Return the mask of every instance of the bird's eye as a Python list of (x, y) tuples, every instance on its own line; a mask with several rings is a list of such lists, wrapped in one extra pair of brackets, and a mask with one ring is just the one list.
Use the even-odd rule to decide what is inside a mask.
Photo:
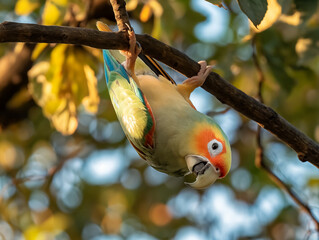
[(218, 154), (222, 152), (223, 148), (223, 147), (222, 143), (215, 139), (211, 140), (208, 144), (208, 150), (211, 156), (214, 157), (218, 155)]
[(212, 149), (215, 150), (218, 148), (218, 145), (215, 141), (212, 145)]

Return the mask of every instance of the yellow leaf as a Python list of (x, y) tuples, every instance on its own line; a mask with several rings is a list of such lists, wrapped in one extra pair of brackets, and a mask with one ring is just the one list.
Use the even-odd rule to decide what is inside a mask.
[(151, 36), (157, 39), (160, 37), (162, 27), (161, 22), (161, 18), (159, 17), (155, 17), (154, 22), (154, 23), (151, 35), (153, 35)]
[(18, 15), (27, 15), (31, 13), (37, 8), (40, 6), (39, 0), (18, 0), (15, 6), (15, 13)]
[(45, 115), (50, 118), (57, 112), (62, 112), (65, 107), (66, 103), (66, 99), (62, 98), (61, 99), (51, 95), (52, 96), (48, 96), (47, 100), (44, 104), (43, 106), (43, 110)]
[(68, 0), (50, 0), (55, 4), (61, 6), (65, 6), (63, 7), (67, 6)]
[(301, 22), (301, 13), (297, 11), (292, 15), (290, 16), (286, 15), (282, 15), (279, 19), (281, 21), (290, 25), (294, 26), (298, 26)]
[(17, 157), (17, 152), (14, 146), (9, 141), (5, 141), (4, 139), (4, 141), (0, 141), (0, 153), (1, 151), (0, 158), (0, 169), (8, 170), (12, 170), (14, 167), (16, 163)]
[(97, 88), (97, 80), (94, 71), (94, 58), (85, 50), (81, 47), (75, 46), (70, 46), (63, 44), (59, 44), (52, 50), (50, 58), (50, 64), (47, 62), (42, 62), (37, 64), (30, 70), (28, 74), (30, 78), (29, 90), (37, 102), (42, 108), (45, 115), (52, 123), (56, 130), (66, 135), (74, 133), (78, 125), (77, 114), (77, 107), (82, 103), (86, 110), (92, 113), (96, 113), (98, 109), (98, 105), (100, 100)]
[(51, 215), (50, 217), (40, 224), (36, 225), (32, 225), (27, 228), (24, 232), (24, 238), (27, 240), (41, 240), (52, 239), (64, 230), (69, 226), (69, 220), (67, 216), (62, 214), (54, 214), (56, 215)]
[(150, 18), (152, 14), (152, 10), (150, 5), (147, 2), (143, 7), (140, 13), (140, 20), (143, 22), (147, 22)]
[(27, 228), (24, 232), (24, 238), (27, 240), (35, 240), (39, 239), (39, 236), (41, 232), (40, 228), (36, 225), (31, 225), (31, 226)]
[(299, 38), (296, 44), (295, 49), (297, 53), (300, 58), (304, 56), (305, 53), (308, 49), (310, 45), (311, 47), (312, 41), (312, 39), (304, 38)]
[(50, 67), (50, 63), (47, 61), (42, 61), (34, 65), (33, 66), (30, 70), (29, 69), (28, 76), (30, 78), (36, 78), (38, 76), (42, 74), (44, 74), (48, 71)]
[(149, 2), (150, 8), (151, 6), (152, 12), (153, 12), (155, 17), (161, 17), (163, 13), (163, 8), (160, 3), (156, 0), (150, 0)]
[(61, 86), (63, 82), (63, 73), (64, 65), (66, 60), (65, 59), (67, 54), (67, 50), (68, 46), (64, 44), (58, 44), (53, 50), (51, 54), (51, 62), (50, 69), (47, 75), (47, 79), (52, 83), (52, 88), (51, 90), (53, 95), (59, 95), (60, 92), (62, 87)]
[(28, 90), (33, 97), (37, 104), (41, 106), (42, 107), (44, 106), (48, 98), (51, 94), (51, 90), (52, 86), (50, 82), (49, 83), (45, 75), (49, 69), (50, 67), (50, 63), (46, 61), (43, 61), (36, 64), (29, 70), (28, 75), (29, 79)]
[(34, 49), (32, 53), (31, 59), (34, 61), (37, 59), (42, 52), (48, 45), (48, 43), (38, 43)]
[(156, 0), (150, 0), (148, 3), (151, 8), (154, 15), (154, 23), (151, 36), (152, 35), (155, 38), (159, 38), (161, 33), (161, 17), (163, 13), (163, 9), (160, 3)]
[(126, 9), (127, 11), (131, 11), (135, 10), (138, 4), (138, 0), (129, 0), (126, 4)]
[(63, 21), (67, 8), (67, 0), (47, 0), (46, 2), (42, 16), (43, 24), (46, 25), (61, 25)]
[(94, 114), (96, 113), (98, 109), (98, 105), (100, 100), (98, 93), (97, 86), (97, 80), (94, 72), (88, 65), (84, 65), (84, 70), (87, 82), (89, 93), (89, 95), (83, 98), (82, 102), (86, 110), (86, 111), (90, 112)]
[(31, 96), (28, 90), (24, 88), (23, 88), (15, 94), (7, 103), (6, 105), (8, 109), (12, 109), (20, 107), (28, 101), (31, 100)]
[(58, 214), (60, 213), (53, 215), (46, 220), (46, 221), (41, 224), (42, 225), (41, 227), (46, 231), (55, 232), (60, 231), (58, 232), (65, 230), (69, 225), (69, 220), (67, 216), (63, 214)]
[(65, 105), (60, 105), (59, 108), (63, 107), (62, 111), (56, 111), (53, 115), (51, 119), (54, 126), (58, 131), (65, 135), (69, 135), (74, 133), (77, 128), (78, 124), (78, 122), (76, 114), (76, 106), (74, 102), (70, 100), (66, 99), (63, 99), (66, 101), (61, 102)]

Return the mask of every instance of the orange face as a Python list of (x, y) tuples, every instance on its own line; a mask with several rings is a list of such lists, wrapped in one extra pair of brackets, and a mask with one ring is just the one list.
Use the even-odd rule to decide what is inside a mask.
[(204, 123), (206, 124), (201, 124), (196, 127), (194, 133), (194, 141), (191, 147), (194, 151), (194, 154), (200, 155), (208, 159), (214, 167), (220, 171), (220, 178), (224, 177), (228, 173), (230, 169), (231, 161), (231, 153), (230, 146), (228, 140), (226, 136), (218, 126), (214, 124)]

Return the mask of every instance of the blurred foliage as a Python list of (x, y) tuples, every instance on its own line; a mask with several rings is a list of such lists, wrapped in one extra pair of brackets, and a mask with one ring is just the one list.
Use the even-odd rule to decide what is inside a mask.
[[(0, 238), (33, 240), (44, 239), (203, 239), (317, 239), (313, 224), (307, 215), (300, 211), (289, 197), (281, 192), (264, 171), (254, 166), (256, 124), (233, 110), (215, 117), (229, 137), (232, 146), (233, 160), (231, 172), (227, 177), (205, 191), (197, 191), (184, 185), (183, 180), (170, 177), (155, 171), (141, 160), (126, 140), (116, 118), (105, 86), (101, 51), (86, 47), (49, 44), (37, 44), (32, 53), (33, 67), (28, 71), (26, 84), (12, 94), (10, 101), (3, 103), (11, 112), (33, 97), (37, 105), (31, 105), (23, 119), (0, 129)], [(314, 140), (319, 141), (319, 23), (318, 0), (268, 0), (268, 9), (257, 30), (241, 10), (237, 1), (172, 0), (128, 0), (127, 6), (135, 31), (149, 34), (177, 48), (196, 60), (205, 59), (215, 65), (215, 70), (237, 87), (251, 96), (256, 96), (258, 73), (251, 58), (255, 49), (266, 79), (263, 94), (266, 103)], [(10, 1), (0, 0), (0, 17), (2, 21), (6, 20), (59, 25), (95, 27), (99, 9), (105, 7), (102, 21), (112, 25), (113, 15), (106, 11), (111, 6), (105, 0), (24, 0)], [(309, 164), (299, 162), (295, 153), (265, 131), (263, 141), (268, 163), (273, 169), (311, 208), (318, 219), (319, 179), (317, 169)], [(196, 107), (206, 113), (222, 110), (226, 107), (204, 91), (198, 88), (193, 99)], [(23, 48), (23, 44), (0, 44), (0, 54), (4, 57)], [(168, 72), (179, 81), (183, 81), (184, 77), (168, 68)], [(2, 75), (12, 69), (0, 67)], [(223, 26), (215, 23), (220, 19), (224, 19)], [(223, 4), (226, 9), (213, 5)], [(90, 12), (90, 19), (85, 15)]]

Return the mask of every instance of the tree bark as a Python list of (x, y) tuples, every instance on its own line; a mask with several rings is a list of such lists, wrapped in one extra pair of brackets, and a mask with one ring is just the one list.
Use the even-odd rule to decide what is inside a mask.
[[(300, 160), (309, 162), (318, 167), (319, 167), (319, 146), (318, 144), (292, 125), (271, 108), (259, 102), (233, 86), (216, 73), (212, 72), (207, 79), (203, 86), (205, 90), (212, 94), (223, 103), (227, 104), (242, 114), (255, 121), (261, 126), (272, 133), (296, 151)], [(59, 43), (83, 45), (103, 49), (116, 49), (127, 50), (129, 46), (126, 33), (122, 32), (115, 33), (101, 32), (90, 29), (55, 26), (45, 26), (34, 24), (25, 24), (9, 22), (3, 22), (0, 26), (0, 42), (22, 42), (37, 43), (41, 42), (52, 43)], [(200, 65), (181, 52), (147, 35), (137, 35), (137, 40), (141, 45), (144, 53), (164, 63), (188, 77), (197, 75)]]

